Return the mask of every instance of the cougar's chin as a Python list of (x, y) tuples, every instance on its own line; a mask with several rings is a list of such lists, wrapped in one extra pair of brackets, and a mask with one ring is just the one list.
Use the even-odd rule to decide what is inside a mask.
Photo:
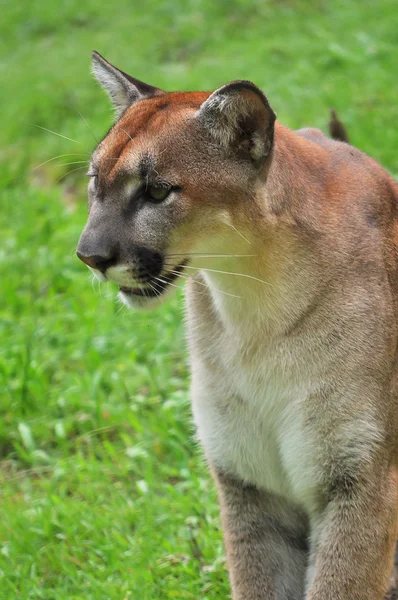
[(145, 285), (140, 287), (129, 287), (124, 285), (119, 287), (119, 299), (129, 308), (152, 308), (160, 304), (165, 298), (167, 293), (176, 288), (175, 281), (179, 278), (183, 271), (187, 261), (182, 262), (171, 270), (153, 279)]

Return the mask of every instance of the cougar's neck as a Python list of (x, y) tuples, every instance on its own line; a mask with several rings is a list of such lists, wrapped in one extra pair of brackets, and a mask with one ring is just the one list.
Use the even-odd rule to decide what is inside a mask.
[(324, 157), (316, 157), (316, 144), (310, 144), (289, 130), (278, 124), (275, 136), (275, 142), (272, 159), (267, 175), (256, 191), (252, 206), (235, 218), (232, 213), (227, 220), (224, 234), (217, 242), (217, 252), (226, 256), (207, 260), (202, 275), (209, 288), (214, 305), (225, 323), (249, 331), (262, 327), (275, 331), (281, 331), (290, 327), (312, 300), (318, 289), (317, 279), (321, 276), (321, 268), (312, 252), (311, 241), (305, 229), (305, 213), (307, 202), (316, 196), (320, 189), (316, 174)]

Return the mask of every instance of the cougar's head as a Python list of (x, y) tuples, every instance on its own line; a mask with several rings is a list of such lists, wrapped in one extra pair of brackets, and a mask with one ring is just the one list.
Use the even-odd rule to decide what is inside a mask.
[[(191, 276), (199, 265), (196, 256), (226, 252), (227, 233), (240, 228), (243, 219), (253, 219), (250, 206), (259, 184), (264, 182), (272, 152), (275, 115), (262, 91), (249, 81), (234, 81), (213, 92), (166, 92), (141, 82), (114, 67), (98, 54), (93, 52), (93, 70), (96, 77), (109, 94), (117, 112), (117, 121), (95, 149), (90, 160), (88, 194), (89, 216), (78, 243), (77, 254), (100, 280), (110, 280), (120, 285), (120, 297), (127, 306), (143, 306), (153, 304), (174, 288), (179, 278)], [(237, 247), (243, 240), (234, 232)]]

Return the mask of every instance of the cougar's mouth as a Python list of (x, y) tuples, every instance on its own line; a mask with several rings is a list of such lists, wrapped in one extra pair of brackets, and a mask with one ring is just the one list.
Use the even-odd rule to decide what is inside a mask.
[(151, 281), (148, 287), (142, 288), (137, 288), (124, 286), (120, 286), (120, 290), (123, 294), (142, 297), (153, 298), (161, 296), (164, 292), (180, 275), (183, 271), (187, 261), (185, 261), (177, 266), (170, 272), (161, 275)]

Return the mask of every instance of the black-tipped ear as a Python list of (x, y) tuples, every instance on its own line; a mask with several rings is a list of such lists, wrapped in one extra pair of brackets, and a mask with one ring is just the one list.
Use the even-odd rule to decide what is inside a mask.
[(273, 144), (275, 115), (266, 97), (260, 89), (249, 81), (234, 81), (218, 89), (203, 103), (198, 112), (197, 116), (214, 140), (221, 145), (228, 151), (237, 151), (246, 153), (254, 162), (260, 164), (270, 152)]
[(163, 91), (140, 81), (113, 66), (98, 53), (94, 50), (92, 53), (92, 67), (93, 73), (96, 78), (109, 95), (115, 107), (118, 116), (129, 106), (139, 100), (155, 96), (164, 95)]

